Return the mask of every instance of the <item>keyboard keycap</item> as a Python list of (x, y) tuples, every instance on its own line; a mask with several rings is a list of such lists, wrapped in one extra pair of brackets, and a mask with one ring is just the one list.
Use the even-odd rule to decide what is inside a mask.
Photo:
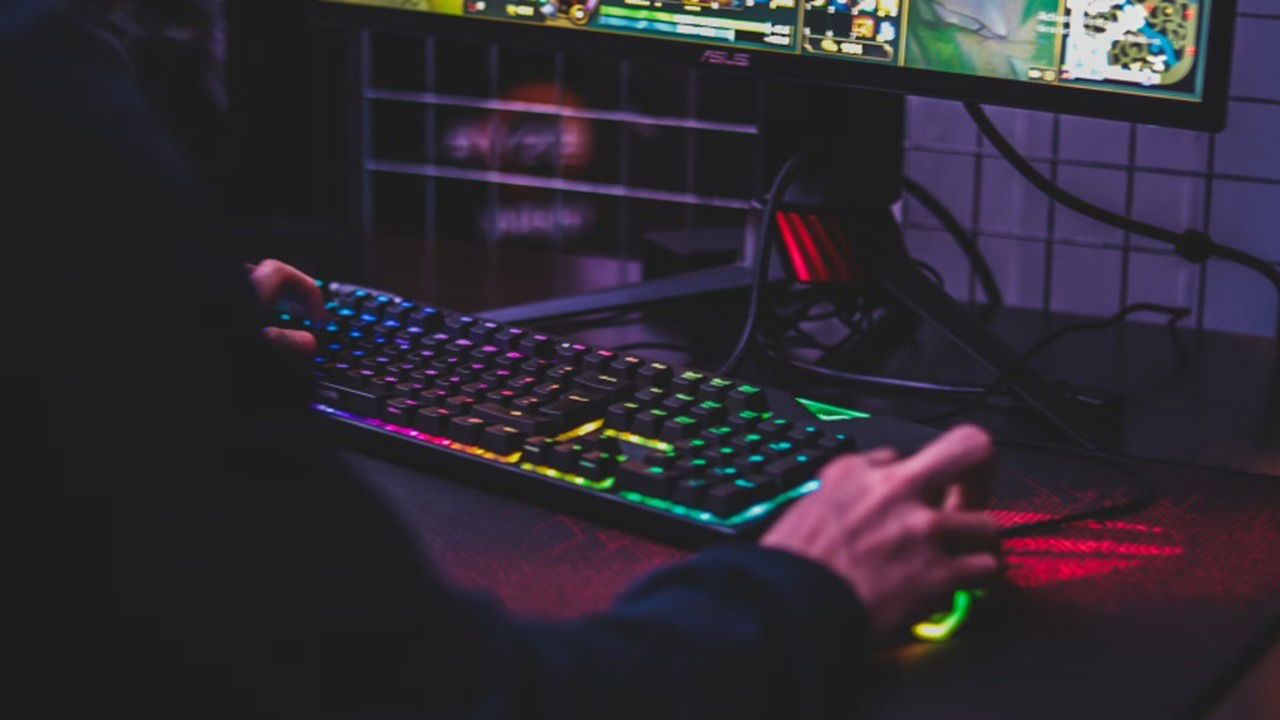
[(457, 414), (441, 407), (434, 407), (419, 411), (414, 422), (414, 427), (421, 432), (438, 437), (443, 437), (448, 429), (449, 423)]
[(473, 415), (493, 424), (506, 425), (532, 436), (546, 435), (553, 431), (556, 425), (551, 418), (538, 414), (530, 414), (514, 408), (508, 408), (492, 403), (481, 403), (472, 408)]
[(674, 377), (672, 367), (664, 363), (651, 362), (641, 367), (638, 371), (638, 377), (640, 381), (654, 387), (666, 387)]
[(677, 472), (636, 460), (630, 460), (619, 466), (614, 485), (615, 491), (630, 491), (657, 498), (667, 498), (672, 492), (676, 483), (680, 479)]
[(551, 438), (543, 436), (532, 436), (523, 441), (521, 449), (521, 461), (543, 466), (548, 466), (551, 448), (556, 444)]
[(553, 418), (559, 423), (559, 429), (563, 431), (568, 430), (593, 420), (602, 418), (605, 407), (605, 400), (597, 396), (584, 393), (573, 392), (565, 395), (559, 399), (544, 406), (541, 410), (542, 414)]
[(391, 424), (403, 427), (412, 427), (414, 418), (421, 405), (418, 401), (405, 397), (395, 397), (385, 402), (382, 414), (382, 419)]
[(744, 480), (719, 484), (712, 487), (707, 491), (703, 504), (707, 510), (725, 519), (732, 517), (767, 498), (767, 489)]
[(634, 386), (631, 382), (605, 374), (586, 373), (573, 379), (573, 385), (580, 389), (586, 390), (605, 397), (621, 399), (624, 395), (630, 392)]
[(498, 455), (505, 456), (521, 451), (526, 435), (517, 429), (507, 425), (489, 425), (484, 431), (480, 443), (481, 448)]
[(658, 437), (666, 442), (674, 442), (695, 437), (699, 434), (702, 426), (700, 422), (692, 417), (683, 415), (675, 417), (664, 425)]
[(641, 409), (639, 405), (633, 402), (621, 402), (611, 405), (606, 409), (604, 418), (605, 422), (605, 427), (622, 432), (628, 432), (632, 426), (632, 419)]
[(726, 404), (732, 411), (748, 411), (761, 412), (767, 409), (768, 405), (766, 396), (762, 389), (755, 386), (743, 384), (731, 389), (726, 396)]
[(466, 445), (476, 446), (480, 443), (486, 424), (482, 418), (470, 417), (455, 417), (450, 421), (447, 431), (447, 438)]

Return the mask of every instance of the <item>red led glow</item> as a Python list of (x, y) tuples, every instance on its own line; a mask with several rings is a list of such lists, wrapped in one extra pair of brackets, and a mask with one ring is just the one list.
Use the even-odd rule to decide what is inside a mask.
[(780, 211), (775, 216), (792, 269), (792, 273), (799, 282), (810, 283), (849, 282), (855, 278), (852, 249), (837, 223), (816, 215)]
[(791, 226), (791, 217), (786, 213), (778, 212), (775, 217), (784, 242), (784, 246), (790, 259), (792, 270), (797, 280), (804, 283), (813, 282), (807, 262), (801, 253), (796, 235)]

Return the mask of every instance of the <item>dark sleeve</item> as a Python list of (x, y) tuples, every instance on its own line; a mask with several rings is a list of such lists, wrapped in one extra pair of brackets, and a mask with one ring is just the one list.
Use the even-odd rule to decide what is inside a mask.
[(7, 322), (0, 360), (11, 417), (23, 420), (9, 435), (10, 507), (22, 508), (21, 561), (8, 569), (7, 595), (34, 636), (17, 655), (47, 716), (213, 717), (580, 718), (829, 717), (866, 642), (864, 622), (853, 594), (824, 569), (783, 553), (742, 546), (715, 550), (640, 583), (609, 612), (570, 623), (527, 623), (445, 585), (376, 496), (340, 465), (325, 427), (306, 409), (304, 374), (260, 339), (251, 291), (238, 261), (220, 252), (218, 223), (200, 200), (180, 159), (124, 74), (39, 1), (19, 0), (0, 6), (0, 84), (8, 104), (0, 119), (0, 217), (10, 273), (1, 287)]

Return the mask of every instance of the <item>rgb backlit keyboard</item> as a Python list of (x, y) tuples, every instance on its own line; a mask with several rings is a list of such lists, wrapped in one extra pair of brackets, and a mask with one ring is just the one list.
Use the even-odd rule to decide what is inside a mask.
[(321, 324), (301, 323), (284, 314), (279, 323), (303, 324), (317, 335), (315, 408), (332, 418), (395, 442), (400, 449), (412, 446), (430, 469), (444, 470), (441, 459), (463, 460), (462, 478), (486, 479), (488, 485), (522, 493), (539, 488), (570, 491), (584, 513), (599, 510), (633, 528), (686, 531), (700, 538), (758, 530), (772, 519), (780, 507), (818, 487), (817, 470), (836, 454), (855, 450), (867, 435), (901, 434), (901, 428), (867, 415), (709, 373), (584, 344), (408, 301), (396, 295), (336, 282), (328, 286), (330, 319)]

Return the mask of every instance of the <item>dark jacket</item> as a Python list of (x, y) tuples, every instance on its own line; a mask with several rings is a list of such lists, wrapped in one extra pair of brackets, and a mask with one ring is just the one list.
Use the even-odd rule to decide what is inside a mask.
[(443, 584), (374, 495), (341, 468), (321, 425), (307, 411), (304, 375), (260, 339), (253, 296), (241, 264), (220, 255), (220, 228), (173, 144), (146, 110), (126, 70), (41, 1), (11, 0), (0, 5), (0, 216), (7, 263), (3, 294), (7, 332), (0, 354), (11, 426), (6, 451), (11, 495), (5, 505), (22, 516), (5, 585), (26, 642), (5, 641), (26, 672), (17, 683), (39, 699), (27, 716), (188, 717), (723, 718), (828, 718), (845, 708), (867, 643), (865, 618), (847, 586), (823, 568), (784, 553), (749, 547), (719, 549), (646, 579), (603, 614), (565, 623), (524, 623)]

